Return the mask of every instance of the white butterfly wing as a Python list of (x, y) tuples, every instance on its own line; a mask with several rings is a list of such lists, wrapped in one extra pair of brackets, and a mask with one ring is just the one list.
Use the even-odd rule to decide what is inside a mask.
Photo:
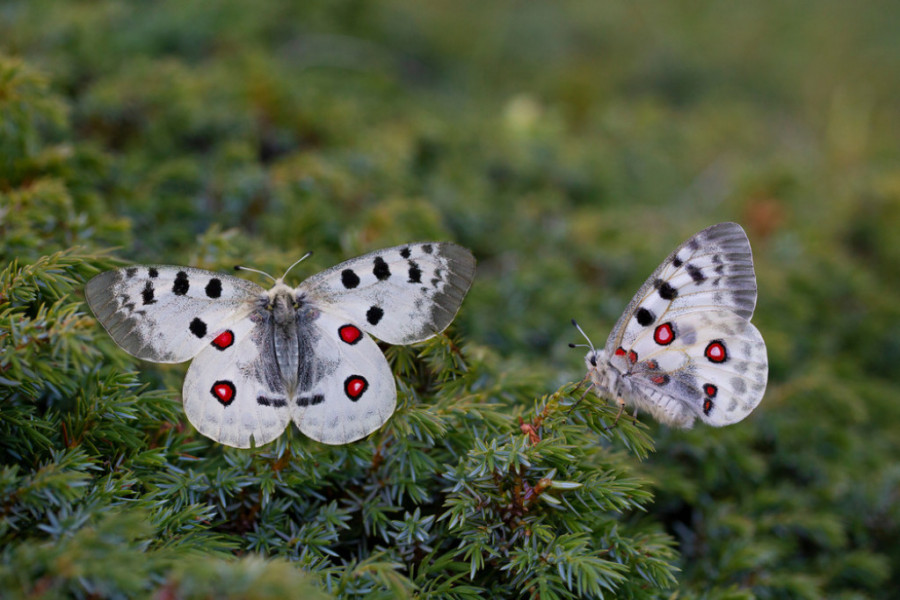
[(756, 303), (757, 289), (749, 240), (739, 224), (727, 222), (706, 228), (682, 244), (658, 267), (637, 292), (612, 331), (605, 346), (610, 355), (619, 347), (628, 348), (638, 336), (657, 323), (672, 319), (679, 315), (714, 310), (729, 310), (744, 319), (750, 320)]
[(661, 422), (680, 427), (690, 427), (696, 418), (717, 426), (734, 423), (746, 417), (759, 403), (765, 391), (768, 371), (766, 348), (760, 333), (749, 321), (755, 307), (757, 288), (749, 240), (741, 227), (734, 223), (721, 223), (703, 230), (678, 247), (654, 272), (638, 291), (610, 334), (603, 352), (604, 361), (591, 363), (593, 352), (587, 356), (593, 379), (600, 388), (623, 398), (628, 403), (651, 414)]
[(281, 435), (290, 421), (289, 397), (275, 360), (272, 339), (272, 330), (268, 323), (259, 324), (256, 319), (247, 318), (216, 330), (212, 341), (195, 357), (188, 370), (183, 387), (184, 410), (189, 420), (200, 433), (216, 441), (233, 447), (244, 448), (266, 444)]
[(383, 353), (374, 341), (352, 322), (352, 318), (339, 313), (321, 311), (314, 322), (314, 332), (311, 339), (314, 360), (313, 375), (307, 378), (313, 384), (305, 389), (300, 389), (290, 405), (291, 414), (296, 425), (305, 434), (313, 439), (326, 444), (344, 444), (360, 439), (382, 426), (393, 413), (396, 403), (396, 386), (391, 370)]
[(445, 329), (455, 316), (474, 277), (475, 259), (469, 250), (455, 244), (434, 242), (409, 244), (380, 250), (349, 260), (311, 277), (301, 283), (296, 290), (320, 307), (335, 307), (363, 329), (383, 341), (393, 344), (408, 344), (426, 339)]
[(684, 315), (643, 332), (624, 354), (614, 355), (611, 361), (614, 367), (623, 371), (630, 370), (629, 384), (622, 385), (625, 399), (636, 406), (651, 413), (659, 421), (677, 426), (689, 427), (696, 417), (713, 426), (733, 424), (745, 418), (760, 403), (766, 388), (768, 367), (765, 343), (758, 329), (749, 322), (730, 312), (713, 310)]
[(151, 362), (172, 363), (183, 362), (193, 357), (211, 342), (218, 330), (246, 317), (254, 308), (258, 299), (265, 296), (263, 288), (249, 281), (204, 270), (178, 266), (142, 265), (107, 271), (92, 278), (85, 287), (86, 300), (95, 315), (117, 344), (132, 355)]
[[(292, 416), (302, 432), (323, 443), (340, 444), (358, 440), (378, 428), (391, 416), (396, 404), (396, 385), (384, 355), (366, 331), (389, 343), (406, 344), (423, 340), (443, 330), (452, 321), (474, 277), (475, 261), (470, 251), (451, 243), (420, 243), (385, 249), (348, 261), (312, 277), (292, 291), (279, 282), (269, 291), (245, 280), (187, 267), (146, 265), (115, 270), (98, 275), (85, 286), (88, 304), (115, 341), (133, 356), (157, 362), (180, 362), (196, 357), (186, 375), (183, 392), (186, 415), (199, 432), (224, 444), (244, 448), (269, 442), (282, 433)], [(296, 310), (296, 326), (292, 322), (291, 304)]]

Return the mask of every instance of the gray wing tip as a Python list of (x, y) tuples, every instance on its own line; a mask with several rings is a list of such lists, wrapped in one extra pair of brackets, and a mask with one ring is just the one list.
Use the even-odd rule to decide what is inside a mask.
[(731, 241), (749, 247), (749, 240), (745, 231), (741, 225), (735, 222), (723, 222), (708, 227), (698, 233), (696, 237), (701, 237), (704, 239), (719, 242)]
[(451, 242), (437, 242), (440, 256), (447, 259), (451, 264), (453, 268), (453, 273), (466, 282), (464, 289), (468, 290), (474, 278), (476, 267), (476, 260), (472, 252), (467, 248)]
[(121, 279), (121, 269), (115, 269), (103, 272), (90, 279), (85, 285), (85, 298), (88, 304), (94, 312), (108, 302), (113, 296), (110, 287)]

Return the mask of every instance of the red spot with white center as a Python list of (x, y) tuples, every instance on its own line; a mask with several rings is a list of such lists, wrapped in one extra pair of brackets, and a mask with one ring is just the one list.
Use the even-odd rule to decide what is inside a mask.
[(224, 350), (233, 345), (234, 341), (234, 333), (230, 330), (226, 330), (221, 333), (211, 342), (213, 346), (220, 350)]
[(727, 352), (723, 343), (717, 339), (708, 344), (704, 354), (709, 360), (715, 363), (723, 363), (727, 358)]
[(344, 385), (346, 394), (350, 400), (355, 401), (361, 397), (368, 387), (368, 382), (364, 377), (357, 375), (352, 375), (346, 379)]
[(627, 353), (626, 352), (622, 347), (618, 347), (615, 351), (615, 355), (618, 356), (623, 356)]
[(236, 389), (234, 385), (231, 381), (221, 380), (214, 383), (211, 389), (212, 394), (219, 402), (225, 406), (228, 406), (234, 399), (236, 393)]
[(703, 385), (704, 393), (710, 398), (714, 398), (717, 394), (717, 386), (708, 383)]
[(338, 330), (339, 336), (342, 341), (350, 345), (356, 344), (362, 337), (362, 333), (358, 328), (350, 324), (341, 326)]
[(672, 343), (676, 337), (673, 329), (671, 323), (665, 323), (656, 327), (654, 334), (654, 341), (660, 345), (667, 345)]

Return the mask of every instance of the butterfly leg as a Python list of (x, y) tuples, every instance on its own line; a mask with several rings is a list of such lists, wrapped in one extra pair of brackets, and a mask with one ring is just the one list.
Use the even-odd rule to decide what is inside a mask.
[[(591, 390), (595, 384), (592, 382), (585, 390), (576, 402), (571, 406), (567, 412), (569, 415), (586, 396)], [(581, 381), (572, 391), (576, 390), (589, 378), (587, 377)]]
[(609, 430), (616, 426), (626, 407), (624, 399), (620, 397), (617, 397), (616, 402), (619, 408), (615, 418), (611, 426), (607, 426), (606, 429)]
[[(579, 389), (585, 382), (589, 380), (591, 376), (591, 372), (588, 372), (582, 380), (574, 387), (572, 391), (575, 391)], [(587, 389), (590, 389), (590, 385), (589, 388)], [(582, 398), (584, 397), (583, 395)]]

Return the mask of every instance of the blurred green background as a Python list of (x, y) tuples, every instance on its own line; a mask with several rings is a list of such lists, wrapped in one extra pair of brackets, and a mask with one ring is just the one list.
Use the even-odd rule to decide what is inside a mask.
[[(679, 544), (682, 593), (699, 594), (713, 587), (750, 590), (759, 597), (889, 597), (900, 584), (900, 405), (896, 385), (900, 338), (900, 6), (895, 2), (614, 2), (337, 1), (325, 2), (172, 0), (159, 2), (8, 0), (0, 3), (0, 110), (7, 111), (0, 140), (0, 159), (16, 165), (2, 187), (28, 190), (7, 198), (0, 226), (7, 255), (25, 260), (73, 245), (110, 248), (127, 260), (225, 268), (239, 261), (277, 274), (308, 249), (317, 253), (293, 273), (302, 277), (367, 250), (415, 240), (454, 240), (472, 249), (479, 261), (477, 280), (455, 323), (466, 342), (490, 349), (508, 380), (538, 381), (545, 392), (583, 376), (582, 353), (565, 345), (580, 338), (568, 322), (574, 316), (599, 345), (639, 285), (677, 244), (708, 225), (728, 219), (742, 223), (752, 241), (760, 295), (754, 320), (769, 345), (770, 380), (766, 398), (746, 422), (720, 430), (675, 431), (651, 425), (657, 449), (639, 468), (657, 483), (650, 513)], [(24, 197), (41, 211), (39, 223), (16, 216)], [(29, 183), (48, 171), (66, 182), (65, 188)]]

